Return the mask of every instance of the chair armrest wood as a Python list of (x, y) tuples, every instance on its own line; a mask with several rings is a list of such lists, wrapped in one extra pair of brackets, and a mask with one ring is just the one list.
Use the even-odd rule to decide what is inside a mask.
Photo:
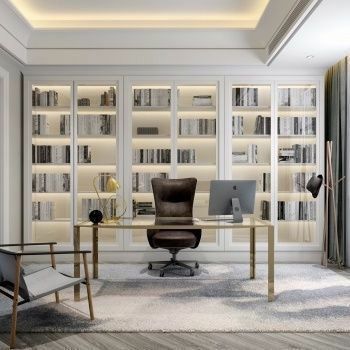
[(55, 245), (58, 243), (56, 242), (43, 242), (39, 243), (23, 243), (13, 244), (1, 244), (0, 247), (8, 247), (25, 246), (34, 246), (51, 245)]
[(89, 250), (69, 251), (68, 250), (45, 252), (34, 251), (32, 252), (28, 251), (24, 252), (19, 251), (19, 252), (5, 250), (0, 248), (0, 252), (4, 253), (4, 254), (20, 256), (33, 256), (50, 255), (54, 255), (73, 254), (87, 254), (92, 252)]

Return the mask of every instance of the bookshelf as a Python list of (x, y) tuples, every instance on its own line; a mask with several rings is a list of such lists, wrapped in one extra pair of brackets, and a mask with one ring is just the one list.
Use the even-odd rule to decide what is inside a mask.
[[(27, 95), (25, 127), (25, 195), (26, 241), (42, 241), (53, 240), (67, 246), (72, 244), (73, 223), (87, 218), (87, 211), (96, 205), (92, 180), (101, 173), (115, 174), (122, 187), (119, 192), (127, 202), (127, 216), (132, 216), (134, 208), (141, 215), (150, 214), (154, 206), (150, 180), (156, 176), (174, 178), (195, 176), (198, 180), (194, 209), (194, 216), (206, 216), (209, 199), (209, 184), (211, 179), (252, 179), (257, 181), (255, 215), (269, 217), (276, 226), (276, 248), (286, 252), (317, 251), (321, 243), (322, 229), (323, 193), (315, 201), (310, 194), (293, 185), (293, 181), (305, 182), (312, 173), (323, 173), (323, 158), (322, 89), (322, 78), (284, 77), (158, 76), (151, 77), (144, 75), (106, 78), (96, 77), (29, 77), (25, 80)], [(101, 231), (101, 249), (136, 252), (149, 250), (145, 230)], [(249, 236), (247, 231), (235, 232), (235, 237), (221, 230), (203, 231), (203, 239), (198, 251), (219, 252), (246, 249)], [(36, 88), (45, 93), (48, 105), (32, 105), (32, 92)], [(48, 212), (46, 216), (32, 220), (32, 212), (37, 213), (39, 209), (32, 210), (33, 202), (44, 202), (41, 209)], [(295, 202), (301, 202), (307, 214), (295, 217)], [(54, 157), (41, 159), (33, 157), (32, 144), (36, 153), (45, 154), (54, 150)], [(265, 235), (258, 231), (257, 242), (263, 248)], [(82, 242), (87, 241), (91, 232), (82, 230)], [(291, 161), (294, 149), (299, 153), (297, 161)], [(308, 104), (311, 90), (315, 100), (312, 105)], [(286, 203), (282, 217), (280, 201)], [(111, 194), (101, 191), (101, 197), (108, 198)], [(101, 105), (101, 95), (108, 105)], [(63, 161), (63, 153), (70, 156)], [(133, 206), (133, 201), (142, 205)]]
[(317, 142), (319, 117), (317, 105), (317, 89), (315, 84), (301, 84), (279, 84), (277, 88), (277, 104), (278, 108), (277, 117), (278, 159), (278, 201), (277, 206), (278, 240), (283, 243), (312, 243), (318, 240), (316, 224), (317, 212), (317, 202), (305, 188), (307, 182), (313, 174), (318, 174), (318, 147)]

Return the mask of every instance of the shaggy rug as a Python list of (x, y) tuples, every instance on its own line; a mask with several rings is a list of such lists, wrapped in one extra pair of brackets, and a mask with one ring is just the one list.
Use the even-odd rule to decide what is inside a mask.
[[(82, 301), (74, 302), (72, 288), (61, 292), (61, 304), (54, 304), (54, 295), (19, 307), (18, 320), (18, 332), (151, 332), (155, 331), (174, 332), (190, 332), (194, 331), (213, 332), (279, 332), (300, 331), (304, 332), (333, 331), (350, 331), (350, 279), (317, 265), (301, 264), (277, 264), (275, 270), (275, 285), (276, 301), (267, 303), (267, 265), (257, 265), (256, 280), (249, 280), (249, 266), (241, 264), (203, 264), (193, 277), (182, 276), (180, 271), (176, 270), (160, 279), (157, 271), (148, 271), (146, 264), (100, 264), (100, 280), (92, 280), (93, 299), (96, 321), (90, 321), (88, 317), (88, 305), (84, 286), (82, 286)], [(11, 316), (11, 301), (0, 295), (0, 332), (9, 332)], [(72, 273), (72, 265), (60, 265), (59, 270)]]

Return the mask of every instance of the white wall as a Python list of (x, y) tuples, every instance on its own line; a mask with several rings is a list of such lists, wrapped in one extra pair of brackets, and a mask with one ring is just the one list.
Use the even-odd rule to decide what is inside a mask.
[[(22, 172), (22, 163), (21, 158), (22, 150), (21, 139), (22, 141), (21, 120), (21, 65), (12, 59), (7, 53), (0, 49), (0, 66), (4, 71), (8, 72), (9, 82), (9, 111), (8, 130), (6, 130), (9, 142), (8, 156), (9, 164), (0, 164), (2, 170), (5, 166), (8, 170), (9, 178), (9, 188), (8, 211), (9, 215), (8, 222), (9, 230), (8, 234), (10, 242), (20, 242), (22, 226), (21, 228), (22, 219), (21, 206), (22, 201), (21, 194)], [(4, 190), (0, 189), (0, 193)]]

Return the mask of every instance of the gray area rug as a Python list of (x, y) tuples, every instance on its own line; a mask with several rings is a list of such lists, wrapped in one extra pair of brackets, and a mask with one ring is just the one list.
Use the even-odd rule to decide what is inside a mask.
[[(101, 264), (100, 269), (100, 280), (92, 280), (92, 284), (96, 321), (89, 321), (85, 287), (82, 285), (82, 301), (74, 302), (72, 288), (60, 293), (62, 302), (58, 305), (54, 303), (54, 295), (19, 307), (18, 332), (147, 332), (151, 331), (178, 332), (206, 331), (225, 332), (271, 332), (300, 331), (305, 332), (328, 331), (350, 331), (350, 279), (317, 265), (301, 264), (285, 264), (275, 265), (275, 283), (276, 301), (267, 303), (267, 265), (257, 265), (256, 280), (249, 280), (249, 266), (241, 264), (203, 264), (194, 277), (183, 276), (180, 271), (175, 271), (163, 278), (158, 277), (158, 271), (148, 271), (146, 264)], [(0, 295), (0, 332), (10, 332), (11, 301)], [(72, 273), (72, 265), (60, 265), (59, 270)]]

